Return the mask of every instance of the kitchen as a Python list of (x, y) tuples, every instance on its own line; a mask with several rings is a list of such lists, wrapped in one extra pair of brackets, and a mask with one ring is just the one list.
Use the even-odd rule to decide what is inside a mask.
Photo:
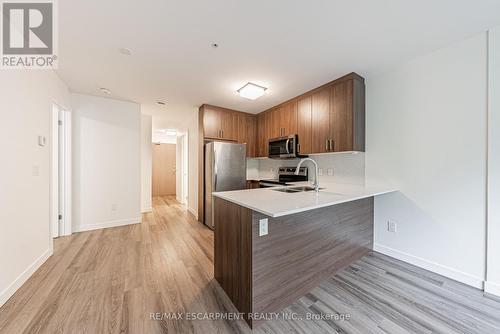
[[(238, 311), (245, 315), (245, 320), (251, 328), (258, 328), (264, 321), (255, 318), (255, 314), (272, 314), (280, 312), (341, 271), (374, 251), (374, 202), (377, 197), (398, 192), (398, 186), (365, 176), (365, 79), (355, 73), (351, 73), (255, 115), (204, 104), (199, 109), (200, 144), (199, 161), (205, 182), (200, 184), (199, 194), (204, 194), (199, 209), (206, 225), (214, 230), (214, 276)], [(387, 221), (387, 231), (395, 234), (397, 226), (393, 221)]]
[[(486, 334), (500, 332), (500, 2), (488, 0), (464, 1), (441, 0), (410, 2), (388, 0), (240, 1), (66, 1), (42, 0), (40, 4), (4, 2), (0, 18), (5, 29), (4, 42), (26, 46), (20, 52), (43, 50), (54, 55), (55, 67), (29, 71), (20, 66), (0, 75), (3, 147), (0, 252), (0, 333), (378, 333), (457, 333)], [(16, 32), (22, 18), (31, 31), (29, 41)], [(159, 132), (172, 137), (165, 145), (152, 145)], [(172, 143), (167, 160), (153, 157)], [(43, 27), (34, 27), (41, 14)], [(161, 182), (168, 173), (168, 188)]]

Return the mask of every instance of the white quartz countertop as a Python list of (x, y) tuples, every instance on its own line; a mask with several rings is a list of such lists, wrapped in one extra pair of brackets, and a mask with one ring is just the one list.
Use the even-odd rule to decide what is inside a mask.
[[(258, 212), (271, 217), (278, 217), (343, 203), (397, 191), (397, 189), (386, 185), (374, 184), (367, 185), (357, 184), (327, 183), (329, 184), (320, 183), (320, 188), (325, 188), (316, 193), (315, 191), (291, 193), (280, 192), (272, 189), (283, 188), (282, 186), (275, 187), (219, 192), (214, 192), (213, 196), (223, 199)], [(293, 186), (304, 185), (310, 185), (310, 182), (298, 182)]]

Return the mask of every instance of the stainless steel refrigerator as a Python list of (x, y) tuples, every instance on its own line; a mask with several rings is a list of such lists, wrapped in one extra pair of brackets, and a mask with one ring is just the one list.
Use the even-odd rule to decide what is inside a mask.
[(246, 189), (246, 145), (221, 142), (210, 142), (205, 145), (205, 184), (204, 189), (205, 215), (204, 220), (206, 225), (212, 229), (214, 226), (214, 216), (212, 192)]

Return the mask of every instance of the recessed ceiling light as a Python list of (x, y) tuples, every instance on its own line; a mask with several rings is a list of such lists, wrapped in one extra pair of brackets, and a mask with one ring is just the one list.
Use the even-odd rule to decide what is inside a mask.
[(132, 50), (128, 48), (119, 48), (119, 51), (121, 54), (129, 56), (132, 55)]
[(217, 43), (213, 43), (211, 44), (212, 48), (218, 48), (219, 46), (219, 44)]
[(99, 89), (101, 90), (100, 91), (105, 94), (110, 95), (111, 93), (112, 92), (108, 89), (103, 87)]
[(248, 98), (246, 99), (254, 100), (260, 97), (264, 94), (267, 89), (266, 87), (263, 87), (249, 82), (237, 91), (241, 97)]
[(159, 100), (155, 102), (159, 105), (166, 105), (166, 102)]

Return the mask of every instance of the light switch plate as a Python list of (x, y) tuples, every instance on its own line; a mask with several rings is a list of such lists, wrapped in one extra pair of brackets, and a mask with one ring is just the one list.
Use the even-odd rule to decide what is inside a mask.
[(46, 137), (40, 135), (39, 137), (38, 135), (38, 145), (43, 147), (44, 146), (46, 145)]
[(266, 218), (264, 219), (260, 219), (259, 222), (259, 236), (263, 236), (268, 234), (268, 219)]
[(333, 176), (334, 173), (333, 168), (329, 168), (328, 170), (327, 168), (327, 175), (329, 176)]
[(387, 229), (390, 233), (391, 232), (395, 233), (397, 228), (397, 226), (396, 222), (392, 221), (389, 220), (387, 223)]
[(318, 175), (321, 176), (323, 175), (323, 170), (324, 169), (320, 168), (318, 170)]

